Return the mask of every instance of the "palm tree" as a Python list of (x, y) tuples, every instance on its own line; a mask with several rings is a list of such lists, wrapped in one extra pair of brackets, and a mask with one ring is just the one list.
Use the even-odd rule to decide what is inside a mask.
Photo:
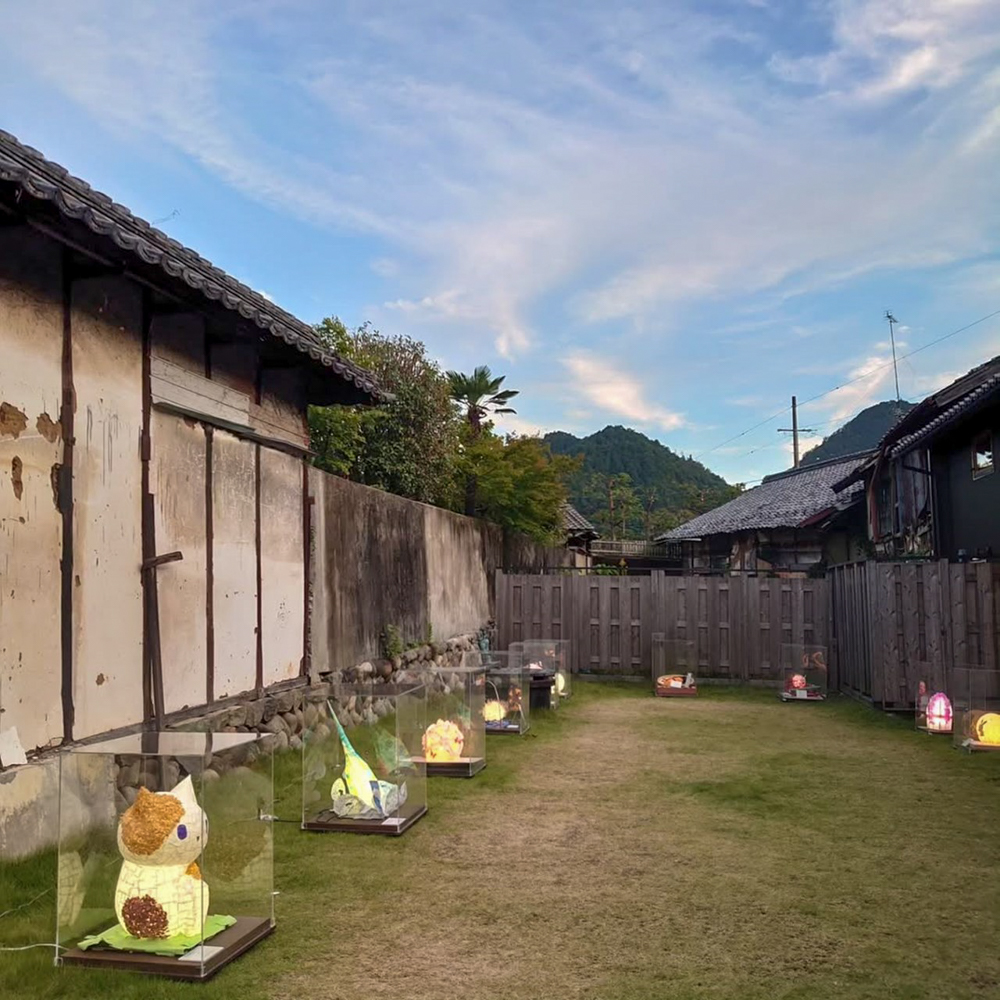
[(518, 390), (500, 390), (506, 376), (493, 377), (488, 366), (483, 365), (475, 368), (471, 376), (453, 371), (447, 371), (452, 398), (466, 409), (465, 416), (475, 437), (481, 432), (483, 421), (489, 416), (499, 414), (512, 414), (517, 412), (506, 405), (512, 398), (518, 394)]
[[(484, 421), (491, 415), (517, 413), (514, 409), (506, 405), (514, 396), (519, 395), (517, 390), (501, 390), (505, 376), (494, 377), (487, 365), (475, 367), (472, 376), (448, 370), (451, 397), (464, 408), (472, 437), (477, 439), (482, 431)], [(475, 517), (477, 505), (477, 480), (475, 474), (469, 474), (466, 479), (465, 514)]]

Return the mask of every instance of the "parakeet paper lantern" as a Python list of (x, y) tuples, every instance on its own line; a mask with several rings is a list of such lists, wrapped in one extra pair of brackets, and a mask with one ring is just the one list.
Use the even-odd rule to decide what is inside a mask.
[(119, 850), (124, 859), (115, 894), (115, 910), (120, 923), (132, 937), (151, 939), (167, 938), (176, 935), (201, 936), (209, 905), (209, 890), (202, 880), (197, 862), (207, 841), (209, 823), (196, 799), (192, 781), (189, 775), (170, 792), (154, 792), (140, 787), (135, 803), (121, 815), (117, 837)]
[(406, 801), (406, 786), (405, 781), (398, 785), (377, 779), (370, 766), (355, 750), (335, 713), (330, 712), (341, 741), (344, 757), (344, 766), (341, 775), (332, 783), (331, 794), (333, 812), (339, 817), (355, 819), (366, 819), (383, 818), (397, 811)]
[(437, 763), (457, 761), (461, 758), (465, 740), (464, 732), (457, 724), (449, 720), (438, 719), (435, 723), (428, 726), (423, 734), (422, 743), (424, 754), (428, 763)]
[(990, 746), (1000, 746), (1000, 713), (992, 712), (986, 712), (977, 718), (974, 725), (974, 735), (977, 742)]
[(942, 692), (937, 692), (930, 697), (927, 703), (925, 716), (927, 729), (934, 732), (948, 733), (952, 731), (953, 719), (953, 711), (951, 702), (947, 695)]

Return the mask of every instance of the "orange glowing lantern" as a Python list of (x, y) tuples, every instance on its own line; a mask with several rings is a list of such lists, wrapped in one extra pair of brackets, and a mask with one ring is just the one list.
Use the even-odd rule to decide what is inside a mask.
[(977, 718), (974, 725), (974, 732), (975, 738), (979, 743), (991, 746), (1000, 746), (1000, 713), (992, 712), (986, 712)]
[(462, 729), (455, 723), (449, 720), (438, 719), (435, 723), (428, 726), (423, 734), (422, 743), (425, 757), (428, 763), (454, 762), (461, 759), (465, 738)]
[(482, 710), (484, 720), (488, 723), (498, 723), (503, 721), (507, 714), (507, 706), (502, 702), (498, 700), (490, 700), (485, 703)]
[(953, 718), (952, 705), (947, 695), (942, 692), (936, 692), (929, 698), (926, 708), (926, 728), (932, 732), (948, 733), (952, 732)]

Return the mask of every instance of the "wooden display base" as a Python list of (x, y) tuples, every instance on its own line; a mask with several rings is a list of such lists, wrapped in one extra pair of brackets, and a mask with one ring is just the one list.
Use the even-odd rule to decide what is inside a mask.
[[(239, 917), (236, 923), (181, 957), (161, 956), (137, 952), (128, 952), (105, 947), (96, 946), (87, 950), (71, 949), (62, 954), (60, 964), (92, 968), (117, 969), (177, 979), (203, 981), (207, 980), (272, 932), (274, 928), (268, 918)], [(203, 946), (207, 957), (202, 961), (194, 958)]]
[(416, 823), (427, 811), (426, 805), (410, 808), (405, 805), (398, 815), (384, 819), (350, 819), (336, 816), (330, 809), (320, 813), (312, 820), (303, 822), (302, 829), (317, 832), (339, 832), (391, 836), (400, 836)]
[(941, 735), (952, 736), (952, 729), (932, 729), (926, 726), (919, 725), (916, 726), (917, 730), (931, 735)]
[(665, 688), (656, 687), (654, 692), (657, 697), (692, 697), (697, 695), (697, 687)]
[(813, 702), (821, 702), (826, 700), (826, 695), (815, 695), (804, 697), (794, 696), (783, 690), (780, 694), (781, 701), (789, 703), (798, 702), (806, 703)]
[(462, 757), (455, 761), (441, 762), (427, 762), (424, 757), (414, 758), (414, 763), (425, 763), (427, 776), (456, 777), (472, 777), (481, 771), (487, 765), (484, 757)]
[(963, 744), (970, 752), (995, 752), (1000, 751), (1000, 745), (983, 743), (975, 740), (970, 740)]
[(485, 729), (487, 734), (508, 734), (521, 735), (522, 733), (527, 731), (527, 728), (523, 729), (519, 726), (498, 727), (494, 728), (487, 722)]

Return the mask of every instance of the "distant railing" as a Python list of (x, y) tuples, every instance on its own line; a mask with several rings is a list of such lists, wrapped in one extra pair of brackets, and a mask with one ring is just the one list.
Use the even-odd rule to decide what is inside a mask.
[(649, 557), (670, 558), (675, 554), (666, 544), (647, 540), (624, 540), (598, 539), (591, 543), (590, 550), (593, 555), (632, 557)]

